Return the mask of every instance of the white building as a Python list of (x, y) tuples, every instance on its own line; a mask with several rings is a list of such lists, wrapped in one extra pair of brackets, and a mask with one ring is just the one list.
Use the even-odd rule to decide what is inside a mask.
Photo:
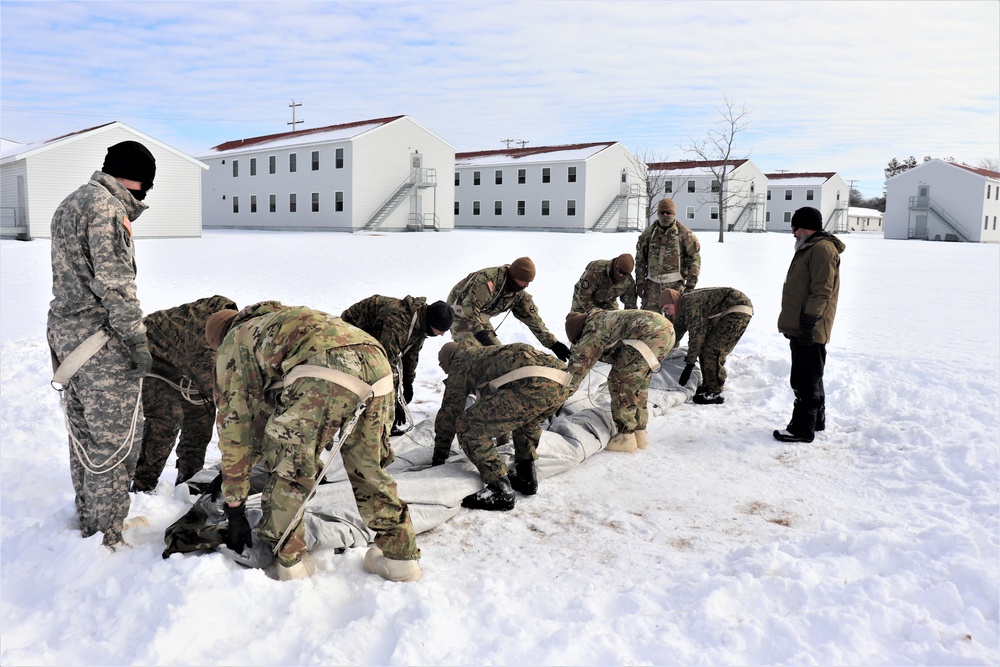
[[(655, 202), (668, 197), (675, 202), (677, 219), (692, 230), (717, 231), (720, 224), (720, 189), (722, 208), (721, 212), (727, 231), (764, 231), (766, 211), (765, 195), (767, 187), (767, 178), (749, 159), (723, 161), (685, 161), (652, 163), (648, 165), (651, 192), (656, 193), (649, 217), (651, 223), (656, 217)], [(719, 173), (724, 164), (726, 168), (724, 182), (720, 183), (713, 171)]]
[(134, 224), (133, 233), (138, 238), (163, 237), (200, 237), (202, 228), (201, 191), (201, 175), (206, 165), (185, 154), (122, 123), (116, 121), (42, 142), (21, 145), (10, 142), (0, 155), (0, 210), (3, 236), (20, 238), (49, 237), (52, 216), (63, 199), (88, 181), (93, 173), (101, 169), (109, 146), (128, 140), (140, 142), (150, 150), (156, 161), (156, 177), (145, 201), (150, 206)]
[(883, 232), (883, 213), (875, 209), (859, 207), (848, 207), (848, 231), (855, 232)]
[(886, 183), (886, 210), (884, 218), (885, 238), (943, 240), (1000, 243), (998, 220), (1000, 216), (1000, 173), (953, 163), (938, 159), (933, 159), (907, 171), (889, 178)]
[(202, 193), (205, 227), (218, 228), (347, 231), (371, 230), (394, 231), (454, 228), (452, 213), (453, 187), (450, 179), (456, 154), (453, 147), (406, 116), (396, 116), (231, 141), (218, 145), (200, 157), (211, 167), (205, 174)]
[(831, 232), (846, 232), (848, 227), (849, 187), (842, 177), (832, 171), (821, 173), (779, 173), (767, 174), (768, 181), (767, 202), (767, 231), (791, 231), (790, 223), (792, 215), (797, 209), (808, 206), (815, 208), (821, 212), (824, 222), (824, 230)]
[(454, 215), (456, 228), (537, 230), (542, 231), (615, 231), (634, 230), (645, 226), (644, 165), (617, 141), (462, 153), (455, 155), (454, 188)]

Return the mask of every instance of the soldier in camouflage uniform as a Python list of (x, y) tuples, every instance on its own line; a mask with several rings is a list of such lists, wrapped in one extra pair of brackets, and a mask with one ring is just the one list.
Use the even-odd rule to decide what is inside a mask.
[(566, 321), (566, 332), (573, 344), (568, 370), (572, 376), (569, 392), (574, 393), (594, 365), (599, 361), (613, 365), (608, 377), (612, 418), (618, 432), (607, 445), (606, 450), (634, 453), (637, 448), (646, 449), (646, 439), (648, 389), (652, 374), (660, 369), (660, 363), (673, 349), (675, 338), (673, 325), (660, 314), (642, 310), (603, 311), (595, 309), (586, 314), (570, 313)]
[(696, 236), (675, 218), (675, 205), (672, 199), (663, 199), (658, 204), (657, 221), (642, 232), (638, 240), (635, 260), (636, 290), (643, 301), (643, 309), (659, 312), (658, 300), (661, 291), (668, 288), (682, 291), (694, 289), (698, 281), (701, 265), (700, 244)]
[(569, 349), (548, 330), (540, 317), (531, 295), (524, 290), (535, 277), (535, 266), (530, 258), (522, 257), (507, 265), (483, 269), (469, 274), (452, 289), (447, 299), (456, 314), (451, 330), (452, 337), (457, 343), (473, 337), (484, 346), (501, 344), (490, 322), (491, 317), (509, 311), (529, 328), (542, 345), (551, 350), (563, 361), (569, 358)]
[(587, 313), (592, 309), (617, 310), (619, 299), (627, 310), (637, 308), (636, 284), (631, 275), (634, 265), (633, 256), (627, 253), (611, 260), (596, 260), (589, 263), (585, 271), (574, 287), (571, 312)]
[[(435, 419), (435, 441), (432, 465), (441, 465), (447, 460), (456, 434), (461, 448), (479, 471), (486, 488), (465, 498), (462, 504), (466, 508), (507, 511), (514, 507), (515, 500), (512, 488), (530, 496), (538, 490), (534, 466), (537, 446), (541, 436), (541, 423), (553, 415), (570, 395), (566, 387), (570, 379), (560, 361), (524, 343), (482, 347), (469, 340), (461, 344), (446, 343), (439, 355), (439, 363), (447, 375), (442, 405)], [(512, 431), (515, 451), (516, 473), (510, 475), (492, 440)], [(467, 396), (476, 394), (477, 401), (466, 409)]]
[(700, 360), (703, 379), (693, 398), (695, 404), (721, 404), (725, 401), (722, 393), (727, 375), (725, 367), (726, 358), (741, 338), (753, 314), (752, 303), (746, 295), (736, 289), (718, 287), (692, 290), (682, 294), (672, 289), (664, 290), (659, 301), (663, 315), (673, 322), (677, 339), (681, 338), (685, 332), (689, 333), (688, 352), (685, 358), (685, 366), (678, 381), (683, 387), (687, 384), (695, 364)]
[(452, 325), (454, 318), (453, 310), (443, 300), (427, 305), (426, 298), (407, 296), (402, 299), (378, 295), (374, 295), (355, 303), (342, 313), (341, 317), (345, 322), (361, 329), (377, 339), (384, 349), (392, 367), (396, 399), (393, 434), (403, 433), (400, 429), (408, 420), (407, 410), (404, 406), (412, 401), (414, 380), (420, 352), (427, 336), (439, 336), (448, 331)]
[(215, 407), (213, 398), (215, 353), (204, 338), (205, 324), (211, 314), (224, 309), (238, 309), (234, 301), (217, 295), (172, 308), (153, 312), (144, 319), (148, 342), (153, 358), (153, 372), (145, 379), (142, 391), (145, 430), (131, 491), (148, 492), (154, 491), (177, 437), (177, 473), (175, 486), (185, 482), (204, 467), (206, 450), (212, 436), (215, 419)]
[[(260, 456), (270, 472), (262, 497), (263, 518), (256, 533), (277, 549), (277, 568), (271, 575), (283, 580), (312, 575), (315, 569), (308, 557), (300, 510), (316, 484), (323, 466), (319, 453), (334, 446), (334, 435), (341, 433), (340, 453), (362, 518), (377, 535), (365, 559), (366, 570), (392, 580), (415, 580), (420, 578), (419, 552), (407, 505), (399, 499), (395, 482), (382, 466), (390, 453), (388, 435), (392, 405), (391, 369), (381, 346), (373, 337), (335, 317), (304, 307), (288, 307), (272, 300), (249, 306), (236, 314), (226, 310), (209, 317), (205, 336), (218, 347), (216, 366), (219, 447), (222, 454), (222, 491), (229, 523), (227, 545), (237, 552), (252, 543), (244, 508), (253, 464)], [(254, 422), (262, 412), (267, 415), (262, 437)], [(351, 430), (352, 417), (363, 409)]]
[(109, 147), (102, 170), (94, 173), (89, 182), (65, 198), (55, 212), (51, 225), (52, 295), (47, 321), (47, 337), (66, 415), (70, 449), (70, 468), (82, 536), (103, 532), (103, 544), (113, 550), (126, 544), (121, 536), (130, 505), (128, 486), (139, 452), (143, 423), (140, 395), (141, 379), (152, 365), (135, 284), (136, 269), (131, 224), (148, 206), (142, 202), (155, 177), (155, 160), (148, 148), (131, 140)]

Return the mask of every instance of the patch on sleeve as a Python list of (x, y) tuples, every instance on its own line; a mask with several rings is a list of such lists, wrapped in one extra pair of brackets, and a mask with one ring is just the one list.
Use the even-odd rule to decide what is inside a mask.
[(494, 285), (493, 281), (489, 280), (487, 283), (488, 288), (491, 294), (494, 292)]

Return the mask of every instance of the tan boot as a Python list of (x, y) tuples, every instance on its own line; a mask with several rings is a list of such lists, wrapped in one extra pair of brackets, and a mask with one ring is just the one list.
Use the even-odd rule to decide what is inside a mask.
[(636, 443), (637, 448), (643, 450), (647, 448), (647, 434), (645, 430), (638, 430), (634, 432)]
[(389, 581), (402, 582), (412, 582), (419, 581), (422, 575), (418, 560), (398, 560), (385, 557), (381, 549), (373, 545), (367, 552), (364, 559), (364, 567), (367, 572), (378, 575)]
[(606, 448), (607, 451), (614, 451), (630, 453), (635, 453), (637, 448), (636, 437), (634, 432), (625, 432), (618, 434), (611, 438)]
[(309, 553), (305, 552), (298, 561), (290, 565), (285, 565), (280, 562), (275, 562), (274, 565), (267, 569), (266, 574), (271, 578), (280, 581), (286, 581), (311, 577), (316, 571), (316, 567)]
[(123, 525), (123, 530), (129, 530), (140, 527), (148, 527), (150, 524), (147, 518), (143, 515), (139, 515), (126, 520)]

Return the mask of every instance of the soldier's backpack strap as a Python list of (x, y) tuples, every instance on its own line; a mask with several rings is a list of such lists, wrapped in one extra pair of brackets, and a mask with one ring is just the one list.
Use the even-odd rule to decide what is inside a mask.
[(328, 381), (343, 387), (356, 394), (363, 403), (374, 397), (386, 395), (393, 392), (394, 385), (391, 373), (383, 377), (371, 385), (358, 378), (338, 370), (322, 366), (306, 364), (302, 364), (295, 367), (284, 376), (282, 383), (274, 385), (271, 388), (287, 385), (303, 377), (313, 377)]
[[(105, 346), (110, 339), (110, 335), (103, 330), (101, 330), (86, 339), (72, 351), (54, 371), (53, 377), (50, 383), (55, 388), (60, 391), (66, 387), (74, 375), (101, 349)], [(63, 385), (57, 388), (56, 384)]]
[(648, 280), (658, 283), (668, 283), (683, 282), (685, 277), (679, 272), (670, 272), (656, 275), (657, 276), (647, 276)]
[(570, 373), (555, 368), (544, 366), (522, 366), (495, 379), (477, 386), (477, 396), (484, 389), (489, 396), (494, 393), (502, 386), (516, 380), (534, 377), (542, 378), (551, 380), (562, 386), (568, 386), (572, 378)]
[(623, 339), (622, 343), (631, 347), (640, 353), (651, 369), (654, 373), (659, 371), (661, 366), (659, 361), (645, 342), (637, 339)]
[[(410, 341), (419, 315), (419, 308), (413, 314), (407, 335), (404, 341), (404, 345), (400, 353), (400, 357), (404, 354), (414, 345), (416, 341)], [(409, 345), (405, 344), (409, 341)]]
[(713, 319), (720, 318), (725, 315), (733, 313), (737, 313), (746, 314), (752, 317), (753, 315), (753, 310), (752, 306), (746, 305), (735, 305), (717, 314), (711, 316), (707, 319)]

